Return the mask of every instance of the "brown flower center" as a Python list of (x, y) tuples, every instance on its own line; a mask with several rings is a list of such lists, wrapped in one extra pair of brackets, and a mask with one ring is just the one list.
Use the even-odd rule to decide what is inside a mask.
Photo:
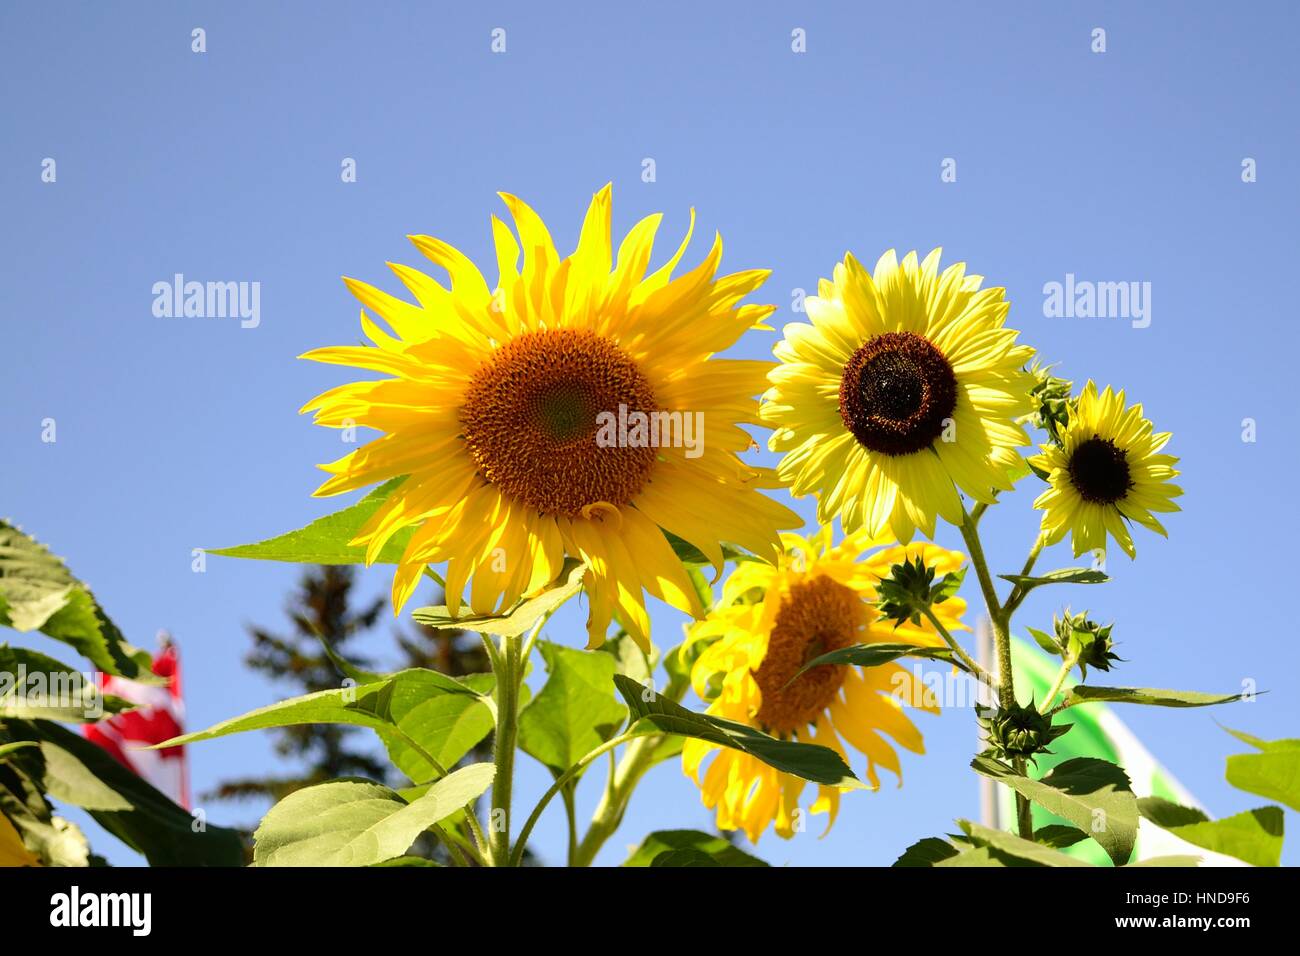
[(1122, 499), (1133, 485), (1125, 451), (1117, 447), (1113, 441), (1095, 435), (1079, 445), (1070, 456), (1068, 472), (1072, 484), (1084, 500), (1091, 503), (1111, 504)]
[(600, 413), (618, 414), (621, 404), (629, 411), (654, 412), (656, 408), (652, 387), (634, 361), (611, 340), (585, 330), (562, 329), (523, 333), (495, 350), (473, 375), (460, 410), (461, 432), (484, 479), (543, 513), (577, 517), (586, 506), (602, 501), (621, 506), (630, 502), (646, 482), (656, 457), (656, 448), (598, 444)]
[(865, 448), (892, 456), (911, 454), (929, 446), (941, 435), (956, 406), (957, 382), (951, 365), (942, 353), (924, 337), (910, 332), (888, 332), (875, 337), (858, 348), (844, 368), (839, 391), (839, 411), (845, 426)]
[(781, 736), (813, 723), (835, 698), (846, 676), (846, 665), (820, 665), (790, 681), (806, 663), (824, 654), (859, 642), (866, 619), (865, 604), (855, 591), (825, 576), (819, 576), (810, 580), (794, 583), (779, 608), (763, 661), (753, 675), (762, 693), (762, 702), (756, 718), (763, 727)]

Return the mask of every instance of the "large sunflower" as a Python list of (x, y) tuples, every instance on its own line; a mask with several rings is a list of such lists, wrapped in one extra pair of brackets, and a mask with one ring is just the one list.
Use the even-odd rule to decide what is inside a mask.
[(825, 523), (839, 515), (846, 533), (860, 528), (877, 537), (888, 533), (906, 543), (918, 527), (932, 537), (937, 516), (960, 525), (963, 512), (958, 490), (981, 502), (992, 502), (995, 491), (1012, 487), (1008, 472), (1021, 464), (1016, 448), (1030, 441), (1015, 419), (1029, 412), (1031, 379), (1022, 369), (1033, 350), (1016, 344), (1017, 332), (1003, 326), (1009, 307), (1000, 288), (980, 289), (982, 279), (956, 263), (940, 273), (938, 248), (919, 263), (914, 251), (898, 263), (893, 249), (881, 256), (872, 275), (850, 254), (805, 302), (811, 324), (788, 324), (774, 352), (781, 363), (770, 374), (771, 387), (764, 395), (762, 419), (774, 428), (769, 447), (786, 453), (777, 470), (796, 495), (817, 494), (819, 520)]
[(1154, 433), (1152, 423), (1143, 416), (1142, 405), (1126, 406), (1124, 392), (1114, 393), (1109, 386), (1099, 394), (1094, 382), (1089, 379), (1070, 413), (1069, 422), (1060, 433), (1061, 444), (1045, 444), (1042, 454), (1029, 459), (1029, 463), (1046, 474), (1050, 487), (1035, 500), (1034, 507), (1044, 510), (1041, 525), (1048, 544), (1055, 543), (1071, 531), (1074, 555), (1105, 549), (1108, 533), (1131, 558), (1136, 552), (1125, 518), (1164, 535), (1166, 530), (1151, 512), (1173, 512), (1181, 509), (1171, 499), (1182, 494), (1182, 489), (1170, 482), (1180, 473), (1173, 467), (1179, 459), (1161, 452), (1172, 434)]
[[(939, 710), (933, 693), (897, 663), (870, 668), (824, 664), (791, 681), (806, 662), (832, 650), (859, 643), (906, 642), (938, 647), (944, 643), (929, 623), (894, 626), (869, 604), (892, 565), (919, 556), (940, 575), (960, 568), (964, 556), (928, 543), (884, 547), (859, 560), (865, 551), (880, 543), (859, 532), (832, 548), (828, 526), (809, 538), (783, 534), (786, 550), (776, 566), (742, 562), (727, 579), (717, 608), (704, 620), (690, 626), (685, 653), (698, 644), (704, 646), (691, 668), (692, 685), (702, 698), (712, 699), (707, 712), (756, 727), (781, 738), (823, 745), (845, 754), (842, 740), (866, 756), (866, 776), (872, 788), (879, 788), (878, 766), (902, 777), (898, 755), (882, 733), (912, 752), (923, 753), (922, 736), (901, 710), (904, 703), (932, 712)], [(700, 786), (704, 806), (717, 809), (717, 825), (724, 829), (742, 829), (753, 842), (774, 822), (777, 834), (788, 838), (799, 829), (796, 812), (806, 781), (775, 769), (749, 755), (691, 739), (683, 747), (683, 768)], [(935, 606), (935, 613), (950, 631), (960, 627), (965, 601), (952, 598)], [(809, 812), (829, 812), (833, 824), (841, 795), (836, 787), (821, 786)], [(717, 750), (706, 770), (701, 764)]]
[[(390, 265), (419, 304), (397, 299), (361, 281), (345, 280), (362, 304), (361, 326), (372, 344), (309, 351), (305, 358), (384, 373), (390, 377), (338, 386), (306, 404), (318, 423), (329, 427), (365, 426), (385, 434), (323, 469), (332, 475), (315, 494), (334, 495), (398, 476), (407, 476), (355, 538), (371, 562), (399, 529), (417, 526), (397, 566), (392, 591), (395, 609), (407, 602), (427, 565), (446, 561), (447, 607), (456, 614), (467, 582), (474, 613), (496, 613), (558, 577), (566, 553), (585, 561), (590, 643), (599, 645), (615, 612), (637, 641), (646, 642), (649, 626), (643, 591), (697, 616), (703, 609), (665, 530), (685, 540), (722, 568), (722, 541), (771, 555), (779, 548), (778, 529), (798, 526), (796, 515), (755, 489), (771, 480), (736, 457), (753, 443), (741, 424), (757, 423), (757, 402), (769, 363), (711, 358), (774, 311), (775, 306), (738, 304), (769, 275), (755, 269), (718, 277), (721, 237), (699, 267), (673, 278), (691, 233), (663, 267), (646, 274), (660, 214), (634, 225), (614, 256), (611, 241), (611, 189), (607, 186), (592, 198), (574, 254), (561, 259), (541, 218), (521, 200), (502, 194), (519, 235), (492, 217), (499, 279), (493, 290), (466, 256), (435, 237), (411, 236), (418, 250), (449, 273), (450, 289), (413, 268)], [(366, 310), (385, 320), (392, 334), (376, 325)]]

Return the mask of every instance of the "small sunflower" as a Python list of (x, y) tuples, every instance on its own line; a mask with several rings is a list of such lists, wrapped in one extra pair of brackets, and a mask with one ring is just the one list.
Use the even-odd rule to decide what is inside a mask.
[(898, 262), (892, 249), (880, 258), (872, 275), (850, 254), (805, 302), (811, 324), (788, 324), (774, 352), (781, 363), (768, 375), (772, 387), (764, 394), (763, 420), (774, 428), (769, 447), (785, 453), (777, 472), (797, 497), (814, 491), (822, 524), (838, 515), (847, 534), (860, 529), (908, 542), (918, 527), (932, 538), (937, 515), (956, 525), (962, 522), (961, 490), (977, 501), (992, 503), (995, 490), (1008, 490), (1021, 459), (1016, 449), (1031, 442), (1015, 419), (1032, 411), (1032, 379), (1022, 370), (1033, 350), (1016, 344), (1017, 332), (1003, 327), (1009, 308), (1001, 288), (980, 289), (982, 277), (965, 273), (964, 263), (939, 271), (940, 249), (918, 262), (914, 251)]
[[(723, 541), (760, 553), (776, 554), (779, 529), (799, 526), (797, 516), (756, 489), (771, 479), (736, 456), (753, 445), (742, 424), (758, 424), (756, 401), (771, 363), (713, 359), (776, 307), (738, 304), (766, 280), (765, 269), (716, 276), (722, 253), (720, 236), (700, 266), (673, 278), (692, 232), (663, 267), (646, 274), (660, 214), (636, 224), (615, 253), (611, 243), (611, 189), (607, 186), (593, 197), (574, 254), (561, 259), (541, 218), (521, 200), (502, 194), (519, 235), (492, 217), (499, 279), (494, 290), (465, 255), (435, 237), (411, 236), (418, 250), (449, 273), (450, 288), (407, 266), (389, 265), (419, 304), (410, 303), (357, 280), (344, 280), (363, 305), (360, 324), (372, 345), (324, 347), (302, 357), (382, 373), (390, 377), (334, 387), (303, 407), (324, 427), (372, 427), (384, 435), (322, 469), (332, 475), (314, 494), (331, 496), (399, 476), (406, 476), (354, 540), (372, 562), (397, 531), (415, 526), (396, 571), (391, 592), (395, 610), (406, 604), (427, 565), (447, 562), (447, 607), (456, 615), (467, 585), (474, 613), (495, 614), (558, 578), (566, 553), (586, 562), (589, 643), (599, 645), (614, 613), (640, 643), (648, 640), (644, 591), (696, 616), (704, 611), (665, 530), (695, 546), (721, 570)], [(392, 334), (375, 323), (366, 310), (386, 321)]]
[(1141, 404), (1126, 407), (1124, 391), (1114, 393), (1110, 387), (1099, 393), (1093, 380), (1087, 382), (1060, 435), (1060, 444), (1042, 444), (1043, 453), (1028, 459), (1031, 466), (1046, 474), (1050, 487), (1035, 500), (1034, 506), (1044, 511), (1040, 525), (1048, 544), (1056, 543), (1070, 531), (1075, 555), (1105, 549), (1109, 534), (1131, 558), (1136, 552), (1125, 518), (1166, 536), (1165, 529), (1151, 512), (1173, 512), (1181, 509), (1171, 499), (1182, 494), (1182, 489), (1170, 483), (1179, 473), (1174, 467), (1179, 459), (1161, 452), (1171, 437), (1171, 433), (1154, 433), (1152, 423), (1144, 417)]
[[(792, 680), (807, 662), (832, 650), (860, 643), (905, 642), (938, 647), (944, 643), (928, 622), (892, 627), (869, 603), (894, 564), (919, 556), (940, 575), (960, 568), (964, 556), (928, 543), (884, 547), (859, 560), (865, 551), (881, 543), (859, 532), (831, 548), (829, 526), (809, 538), (782, 534), (786, 550), (775, 566), (741, 562), (727, 580), (716, 610), (688, 629), (687, 652), (697, 643), (703, 646), (691, 669), (692, 686), (702, 698), (712, 700), (706, 712), (755, 727), (780, 738), (823, 745), (846, 755), (842, 740), (867, 757), (866, 776), (873, 790), (879, 788), (878, 766), (902, 777), (898, 755), (882, 733), (913, 753), (924, 753), (922, 736), (902, 711), (903, 702), (930, 712), (939, 710), (932, 692), (903, 667), (893, 663), (871, 668), (823, 664)], [(796, 813), (806, 781), (775, 769), (749, 755), (691, 739), (683, 748), (683, 770), (699, 784), (704, 806), (717, 809), (717, 825), (723, 829), (741, 829), (755, 842), (770, 824), (786, 839), (798, 830)], [(952, 598), (935, 606), (935, 613), (949, 630), (960, 628), (965, 601)], [(822, 785), (809, 812), (828, 812), (832, 824), (839, 807), (840, 790)], [(707, 770), (701, 764), (716, 750)]]

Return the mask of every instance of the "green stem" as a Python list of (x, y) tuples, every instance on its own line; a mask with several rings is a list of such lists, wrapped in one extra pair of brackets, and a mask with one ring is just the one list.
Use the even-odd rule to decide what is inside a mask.
[[(1011, 615), (1020, 605), (1027, 595), (1030, 588), (1025, 587), (1017, 583), (1008, 597), (1004, 610), (1008, 622)], [(1040, 533), (1036, 539), (1034, 544), (1020, 573), (1021, 576), (1029, 576), (1046, 542), (1045, 536)]]
[(546, 806), (563, 787), (578, 776), (590, 763), (603, 754), (623, 744), (633, 740), (638, 736), (635, 732), (628, 731), (605, 742), (593, 749), (563, 773), (544, 794), (532, 812), (521, 830), (510, 858), (510, 865), (519, 865), (526, 847), (527, 841)]
[[(977, 574), (987, 608), (993, 632), (998, 665), (998, 692), (1000, 706), (1008, 709), (1016, 703), (1010, 639), (1010, 618), (1014, 607), (1000, 605), (977, 529), (977, 516), (983, 512), (976, 506), (976, 516), (964, 512), (961, 532)], [(1032, 811), (1028, 800), (1017, 792), (1016, 799), (1018, 832), (1023, 839), (1033, 838)], [(1014, 762), (1016, 771), (1023, 775), (1026, 771), (1025, 760), (1019, 759)], [(1042, 546), (1038, 543), (1026, 564), (1030, 569)]]
[(1040, 712), (1047, 713), (1072, 669), (1077, 662), (1077, 657), (1068, 656), (1063, 659), (1063, 664), (1042, 702), (1039, 708)]
[[(521, 673), (520, 638), (503, 636), (496, 661), (497, 704), (498, 716), (494, 739), (494, 774), (489, 822), (490, 830), (490, 858), (494, 866), (510, 865), (510, 816)], [(485, 636), (485, 643), (492, 643)]]
[(664, 739), (663, 735), (650, 735), (633, 740), (615, 767), (608, 786), (592, 817), (588, 829), (571, 860), (571, 866), (590, 866), (598, 852), (621, 824), (633, 791), (652, 763), (655, 751)]
[(923, 612), (949, 647), (976, 678), (990, 687), (996, 689), (998, 685), (997, 680), (976, 662), (960, 645), (936, 616), (931, 608), (925, 607)]

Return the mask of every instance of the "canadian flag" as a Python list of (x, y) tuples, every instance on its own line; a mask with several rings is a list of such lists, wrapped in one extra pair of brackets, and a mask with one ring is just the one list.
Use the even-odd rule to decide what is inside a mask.
[(117, 760), (184, 808), (190, 809), (187, 755), (183, 746), (157, 750), (135, 749), (160, 743), (181, 734), (184, 714), (179, 657), (176, 646), (166, 632), (159, 632), (160, 651), (153, 659), (152, 673), (167, 680), (165, 685), (149, 685), (125, 678), (104, 674), (99, 675), (103, 692), (128, 700), (137, 705), (135, 709), (83, 726), (86, 737), (104, 749)]

